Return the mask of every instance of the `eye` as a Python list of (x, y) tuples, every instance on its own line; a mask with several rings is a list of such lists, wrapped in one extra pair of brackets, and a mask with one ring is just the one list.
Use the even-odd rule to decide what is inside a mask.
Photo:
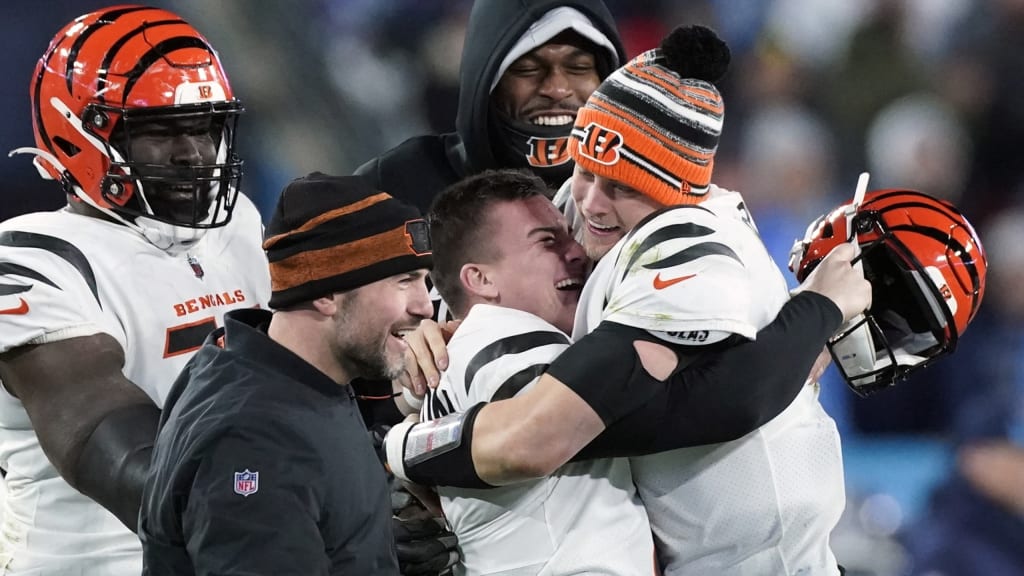
[(417, 281), (419, 277), (415, 274), (404, 274), (396, 278), (397, 283), (399, 287), (404, 289), (413, 285)]
[(204, 126), (198, 126), (187, 131), (189, 136), (198, 137), (212, 137), (213, 133), (209, 124)]
[(512, 67), (507, 70), (507, 74), (508, 73), (515, 76), (526, 77), (538, 74), (540, 72), (540, 68), (536, 66), (515, 66), (517, 67)]
[(639, 192), (632, 188), (626, 185), (622, 184), (617, 184), (612, 187), (616, 194), (621, 195), (625, 197), (635, 197), (639, 195)]

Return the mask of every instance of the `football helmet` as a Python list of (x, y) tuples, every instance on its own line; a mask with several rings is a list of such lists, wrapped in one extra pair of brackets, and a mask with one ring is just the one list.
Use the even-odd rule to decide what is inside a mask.
[(843, 326), (829, 341), (828, 348), (843, 377), (855, 392), (864, 395), (892, 385), (940, 357), (953, 352), (959, 338), (976, 314), (984, 295), (987, 265), (984, 249), (973, 227), (952, 204), (913, 190), (889, 189), (867, 192), (858, 208), (849, 201), (810, 224), (804, 239), (797, 241), (791, 254), (790, 268), (801, 283), (832, 249), (844, 242), (855, 242), (859, 247), (865, 277), (872, 285), (872, 305), (864, 314)]
[[(11, 153), (34, 153), (34, 164), (43, 178), (59, 180), (68, 194), (143, 234), (152, 243), (165, 250), (188, 248), (207, 230), (228, 223), (239, 189), (242, 164), (234, 152), (235, 125), (243, 107), (234, 97), (217, 54), (201, 34), (174, 13), (161, 9), (127, 5), (98, 10), (75, 19), (56, 35), (36, 66), (30, 90), (36, 148), (20, 148)], [(156, 163), (133, 152), (133, 138), (143, 128), (147, 138), (174, 138), (180, 133), (208, 135), (213, 141), (207, 160), (193, 154), (194, 162), (174, 159)]]

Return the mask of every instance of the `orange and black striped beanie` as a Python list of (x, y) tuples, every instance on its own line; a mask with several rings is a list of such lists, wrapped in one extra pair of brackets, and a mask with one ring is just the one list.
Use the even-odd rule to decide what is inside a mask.
[(267, 227), (263, 247), (268, 256), (272, 285), (271, 308), (284, 309), (334, 293), (350, 290), (398, 274), (432, 267), (432, 256), (428, 226), (415, 207), (404, 203), (383, 192), (377, 192), (358, 176), (334, 176), (315, 172), (290, 182), (280, 196), (275, 210)]
[(724, 115), (723, 101), (714, 83), (726, 72), (730, 58), (729, 48), (712, 30), (701, 26), (677, 27), (657, 48), (641, 54), (606, 78), (579, 111), (570, 137), (569, 152), (576, 164), (589, 172), (623, 183), (665, 205), (692, 204), (702, 201), (709, 186)]

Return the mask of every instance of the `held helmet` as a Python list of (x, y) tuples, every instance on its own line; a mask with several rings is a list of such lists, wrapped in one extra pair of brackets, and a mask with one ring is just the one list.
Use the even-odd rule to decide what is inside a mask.
[[(59, 31), (37, 64), (30, 87), (36, 148), (20, 148), (11, 153), (34, 153), (34, 163), (43, 178), (59, 180), (68, 194), (143, 234), (152, 243), (165, 250), (186, 248), (196, 242), (206, 230), (227, 224), (239, 190), (242, 163), (234, 151), (235, 125), (243, 107), (233, 94), (217, 54), (201, 34), (178, 16), (163, 9), (126, 5), (103, 9), (79, 17)], [(209, 135), (217, 152), (213, 163), (204, 160), (155, 163), (133, 157), (133, 136), (139, 141), (139, 127), (145, 127), (146, 137), (174, 138), (180, 133)], [(172, 198), (174, 209), (160, 209)]]
[(913, 190), (890, 189), (868, 192), (854, 213), (850, 201), (811, 223), (803, 240), (796, 241), (791, 254), (790, 268), (802, 282), (826, 255), (839, 244), (855, 240), (861, 251), (860, 261), (866, 278), (872, 285), (872, 305), (864, 314), (845, 325), (829, 341), (828, 348), (843, 377), (855, 392), (864, 395), (894, 384), (940, 357), (953, 352), (959, 338), (976, 314), (984, 295), (987, 261), (981, 242), (970, 223), (952, 204)]

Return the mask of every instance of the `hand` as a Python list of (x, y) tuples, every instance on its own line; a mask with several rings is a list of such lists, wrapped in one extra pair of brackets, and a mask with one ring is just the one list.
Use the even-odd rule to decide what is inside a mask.
[(392, 506), (393, 512), (392, 525), (401, 574), (408, 576), (449, 574), (451, 567), (461, 559), (457, 546), (457, 537), (446, 528), (443, 518), (433, 513), (411, 494), (401, 482), (392, 480)]
[(822, 351), (816, 359), (806, 381), (809, 384), (817, 383), (831, 362), (832, 358), (827, 346)]
[(405, 340), (409, 347), (405, 356), (405, 372), (397, 380), (400, 385), (411, 390), (415, 396), (422, 397), (426, 392), (427, 386), (434, 388), (439, 384), (440, 372), (448, 367), (447, 343), (462, 321), (456, 320), (446, 322), (442, 325), (430, 320), (423, 320), (417, 329), (406, 336)]
[(843, 323), (862, 313), (870, 307), (872, 298), (871, 285), (864, 277), (861, 267), (851, 265), (857, 251), (854, 246), (844, 243), (833, 249), (793, 293), (797, 293), (805, 290), (818, 293), (832, 300), (843, 314)]

